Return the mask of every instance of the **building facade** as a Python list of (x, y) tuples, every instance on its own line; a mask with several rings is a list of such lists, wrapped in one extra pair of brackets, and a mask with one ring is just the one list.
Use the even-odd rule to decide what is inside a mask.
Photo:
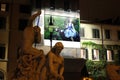
[[(81, 54), (82, 52), (81, 56), (88, 59), (91, 60), (99, 61), (100, 59), (100, 54), (101, 56), (104, 55), (104, 59), (108, 61), (109, 62), (113, 62), (117, 60), (120, 60), (120, 43), (119, 38), (120, 32), (119, 34), (120, 29), (119, 25), (104, 24), (96, 23), (81, 23), (81, 52), (82, 50)], [(91, 45), (85, 46), (84, 44), (85, 42), (89, 44), (91, 44)], [(100, 52), (101, 50), (105, 52)], [(84, 52), (86, 54), (83, 56)], [(91, 46), (92, 44), (94, 46)]]
[[(31, 16), (31, 6), (29, 5), (33, 4), (33, 6), (32, 7), (41, 8), (45, 7), (50, 8), (51, 6), (55, 8), (71, 10), (76, 11), (74, 10), (78, 10), (79, 6), (77, 2), (78, 1), (74, 2), (75, 6), (72, 6), (72, 4), (67, 5), (67, 2), (68, 0), (64, 0), (66, 1), (64, 4), (63, 2), (65, 1), (58, 0), (58, 1), (54, 3), (54, 1), (55, 0), (36, 0), (36, 2), (35, 2), (32, 0), (1, 0), (0, 3), (0, 80), (11, 80), (12, 77), (16, 66), (17, 60), (18, 55), (17, 54), (22, 42), (22, 34), (24, 29), (27, 24), (28, 18)], [(71, 48), (73, 54), (70, 54), (69, 58), (83, 58), (91, 60), (99, 61), (100, 59), (100, 55), (99, 57), (100, 51), (99, 53), (99, 48), (85, 46), (81, 44), (84, 42), (93, 42), (101, 46), (104, 46), (106, 50), (106, 53), (104, 53), (108, 56), (106, 57), (107, 61), (112, 61), (112, 63), (115, 59), (114, 57), (113, 59), (113, 54), (116, 54), (120, 56), (120, 26), (118, 25), (119, 26), (105, 24), (93, 23), (87, 23), (81, 22), (80, 25), (80, 35), (81, 39), (80, 44), (81, 48), (73, 49)], [(45, 47), (46, 52), (48, 52), (49, 51), (49, 47)], [(72, 3), (73, 0), (69, 0)], [(40, 3), (42, 5), (40, 5), (36, 3)], [(116, 59), (120, 60), (120, 57)], [(67, 49), (65, 51), (67, 54)], [(53, 3), (50, 4), (50, 2), (53, 2)], [(60, 3), (59, 4), (59, 5), (56, 4)], [(66, 3), (66, 6), (63, 5), (65, 5)], [(43, 3), (45, 4), (42, 4)]]
[[(62, 0), (56, 0), (58, 1), (52, 0), (0, 0), (0, 80), (11, 80), (14, 74), (14, 70), (15, 70), (17, 64), (18, 50), (20, 48), (22, 41), (22, 35), (23, 31), (27, 24), (27, 22), (31, 14), (32, 9), (36, 8), (39, 9), (44, 8), (61, 9), (70, 11), (71, 10), (76, 10), (80, 7), (78, 7), (78, 1), (74, 2), (77, 5), (73, 6), (72, 7), (72, 4), (69, 4), (73, 2), (74, 1), (70, 0), (71, 1), (66, 0), (60, 1)], [(48, 49), (49, 51), (49, 46)]]

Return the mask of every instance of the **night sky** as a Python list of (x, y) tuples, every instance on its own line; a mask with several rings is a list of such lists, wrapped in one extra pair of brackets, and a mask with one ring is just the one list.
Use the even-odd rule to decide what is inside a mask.
[(111, 19), (109, 18), (115, 19), (115, 18), (120, 16), (120, 0), (80, 0), (79, 3), (80, 1), (80, 6), (79, 4), (80, 8), (80, 12), (82, 21), (83, 20), (102, 20)]

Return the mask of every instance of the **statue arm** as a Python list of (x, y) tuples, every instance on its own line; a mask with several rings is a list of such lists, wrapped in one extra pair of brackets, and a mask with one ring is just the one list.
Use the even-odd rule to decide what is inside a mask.
[(41, 11), (39, 11), (35, 14), (34, 14), (30, 17), (28, 22), (28, 26), (33, 26), (33, 22), (37, 16), (39, 16), (41, 13)]

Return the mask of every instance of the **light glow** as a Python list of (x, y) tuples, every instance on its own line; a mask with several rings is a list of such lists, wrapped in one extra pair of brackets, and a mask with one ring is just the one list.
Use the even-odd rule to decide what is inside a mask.
[[(59, 30), (61, 32), (65, 31), (64, 30), (59, 28), (62, 28), (58, 25), (64, 25), (64, 23), (57, 25), (55, 25), (59, 23), (59, 20), (60, 22), (63, 18), (63, 20), (67, 19), (71, 19), (69, 20), (73, 21), (73, 19), (77, 19), (79, 22), (78, 21), (79, 25), (78, 23), (79, 26), (78, 27), (80, 27), (80, 22), (79, 24), (80, 17), (78, 12), (69, 12), (62, 10), (57, 10), (43, 9), (45, 10), (40, 10), (42, 11), (41, 15), (36, 18), (34, 22), (33, 21), (34, 27), (36, 25), (40, 26), (41, 30), (41, 34), (45, 37), (44, 38), (43, 42), (44, 40), (43, 44), (46, 46), (50, 46), (50, 42), (49, 35), (48, 34), (50, 33), (45, 34), (47, 33), (45, 32), (49, 32), (45, 30), (49, 29), (49, 26), (47, 21), (49, 20), (47, 20), (49, 16), (52, 15), (55, 20), (56, 21), (54, 26), (55, 28), (53, 29), (55, 29), (54, 33), (55, 31), (60, 37), (60, 33), (59, 35), (58, 32), (56, 32), (57, 31)], [(70, 42), (68, 39), (68, 41), (61, 39), (59, 39), (53, 38), (52, 42), (53, 46), (56, 42), (62, 42), (64, 46), (65, 47), (76, 48), (80, 48), (80, 35), (79, 38), (77, 41), (73, 41), (75, 40), (73, 38), (69, 38), (72, 40)], [(36, 13), (37, 9), (36, 11), (33, 11), (32, 14)], [(79, 35), (79, 31), (81, 30), (77, 30), (78, 32), (77, 31), (78, 35)], [(66, 26), (62, 27), (65, 28), (66, 28)], [(63, 17), (62, 18), (62, 19), (59, 18)], [(45, 36), (48, 35), (48, 37)], [(48, 17), (46, 17), (47, 15)], [(39, 20), (39, 24), (38, 22)], [(81, 28), (77, 28), (79, 29)], [(76, 25), (75, 26), (76, 28)]]

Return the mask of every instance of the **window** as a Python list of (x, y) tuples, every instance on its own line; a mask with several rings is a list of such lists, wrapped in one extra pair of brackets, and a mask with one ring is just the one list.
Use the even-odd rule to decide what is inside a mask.
[(117, 35), (119, 41), (120, 39), (120, 31), (117, 31)]
[(19, 30), (23, 31), (27, 25), (28, 19), (20, 19), (19, 22)]
[(20, 5), (20, 12), (23, 13), (31, 13), (31, 7), (28, 5)]
[(97, 49), (92, 49), (92, 59), (95, 60), (99, 60), (99, 50)]
[(88, 58), (88, 54), (87, 49), (81, 48), (80, 53), (80, 57), (86, 59)]
[(111, 50), (107, 50), (107, 59), (108, 61), (112, 61), (113, 59), (113, 51)]
[(120, 51), (119, 49), (117, 54), (116, 54), (118, 57), (118, 63), (120, 66)]
[(93, 38), (100, 38), (99, 29), (92, 29)]
[(8, 11), (9, 7), (8, 4), (4, 3), (1, 3), (0, 6), (0, 11), (5, 11), (3, 12)]
[(85, 36), (84, 32), (84, 28), (80, 28), (80, 37), (84, 37)]
[(106, 29), (105, 32), (105, 37), (106, 39), (110, 39), (110, 30)]
[(1, 44), (0, 45), (0, 59), (5, 59), (5, 45)]
[(0, 80), (4, 80), (4, 74), (1, 70), (0, 73)]
[(6, 18), (4, 17), (0, 17), (0, 29), (6, 29)]

